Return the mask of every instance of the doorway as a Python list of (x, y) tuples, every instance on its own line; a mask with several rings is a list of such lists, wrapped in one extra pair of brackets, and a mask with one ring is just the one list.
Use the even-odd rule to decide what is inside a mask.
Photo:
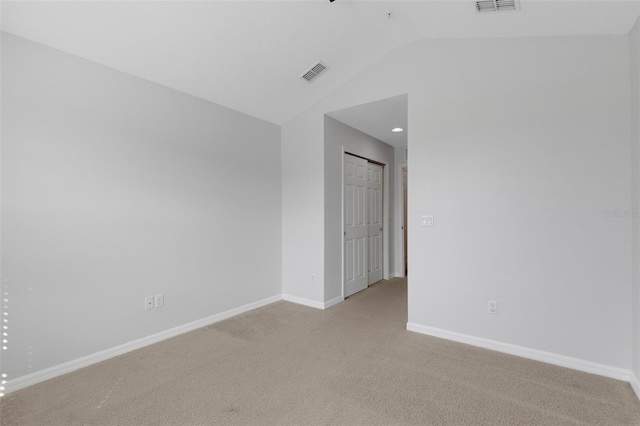
[(383, 276), (383, 187), (384, 165), (368, 159), (345, 152), (343, 162), (344, 204), (344, 298), (365, 289), (370, 285), (381, 280)]
[[(369, 285), (369, 265), (375, 264), (367, 258), (375, 247), (375, 238), (370, 241), (373, 249), (369, 250), (369, 230), (363, 240), (350, 239), (346, 242), (345, 210), (345, 152), (364, 160), (364, 172), (370, 160), (382, 166), (382, 242), (382, 281), (403, 276), (403, 235), (402, 180), (401, 167), (406, 165), (408, 95), (399, 95), (393, 97), (329, 112), (324, 115), (324, 174), (325, 192), (324, 233), (325, 237), (324, 256), (324, 288), (325, 302), (331, 306), (341, 301), (355, 290), (346, 289), (345, 281), (355, 280), (358, 274), (367, 278), (355, 287), (362, 290)], [(345, 260), (348, 253), (352, 259), (348, 266)], [(393, 132), (401, 127), (405, 131)], [(361, 185), (364, 196), (366, 186)], [(356, 252), (360, 243), (361, 253)], [(356, 185), (352, 189), (356, 195)]]

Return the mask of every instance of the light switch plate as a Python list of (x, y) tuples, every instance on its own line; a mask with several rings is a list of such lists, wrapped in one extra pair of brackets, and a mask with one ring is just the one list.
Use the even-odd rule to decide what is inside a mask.
[(422, 215), (421, 222), (421, 226), (426, 227), (433, 227), (434, 225), (434, 216), (432, 215)]

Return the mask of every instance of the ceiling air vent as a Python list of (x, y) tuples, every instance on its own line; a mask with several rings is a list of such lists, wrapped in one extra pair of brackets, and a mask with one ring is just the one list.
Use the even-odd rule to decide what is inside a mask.
[(301, 78), (305, 79), (306, 81), (310, 82), (319, 76), (321, 73), (327, 69), (327, 67), (319, 61), (317, 63), (313, 65), (310, 69), (303, 74), (302, 73)]
[(518, 9), (518, 0), (480, 0), (475, 2), (476, 8), (476, 12), (481, 13), (489, 12), (508, 11), (513, 11)]

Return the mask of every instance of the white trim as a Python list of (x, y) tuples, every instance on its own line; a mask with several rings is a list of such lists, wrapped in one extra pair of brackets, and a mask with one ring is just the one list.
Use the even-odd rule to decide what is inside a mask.
[(291, 295), (283, 294), (282, 297), (283, 300), (303, 305), (311, 307), (318, 309), (325, 309), (325, 305), (324, 303)]
[(344, 299), (342, 296), (341, 296), (339, 296), (335, 298), (325, 302), (324, 305), (324, 309), (327, 309), (345, 300)]
[(326, 302), (319, 302), (312, 300), (291, 295), (283, 294), (282, 297), (283, 300), (298, 304), (318, 309), (324, 310), (329, 308), (345, 300), (342, 296), (339, 296)]
[(344, 192), (345, 180), (344, 176), (345, 164), (345, 155), (346, 151), (344, 146), (342, 146), (341, 163), (341, 187), (340, 191), (341, 195), (341, 234), (340, 238), (341, 244), (341, 296), (344, 301), (345, 293), (345, 250), (344, 252), (345, 244), (345, 225), (344, 221), (345, 213)]
[(396, 225), (397, 229), (395, 254), (394, 260), (396, 265), (396, 277), (405, 277), (404, 270), (405, 272), (404, 263), (405, 265), (404, 253), (404, 197), (403, 174), (404, 169), (408, 169), (407, 162), (395, 165), (398, 169), (397, 171), (396, 196), (397, 208)]
[(7, 381), (4, 394), (7, 394), (83, 368), (141, 348), (212, 324), (251, 310), (282, 300), (282, 295), (276, 295), (232, 309), (148, 336), (111, 348), (61, 364)]
[(632, 372), (630, 372), (629, 382), (637, 397), (640, 401), (640, 381), (636, 375)]
[(468, 335), (408, 322), (406, 328), (407, 330), (419, 333), (467, 344), (547, 363), (577, 370), (610, 378), (631, 382), (631, 373), (629, 370), (597, 363), (548, 352)]

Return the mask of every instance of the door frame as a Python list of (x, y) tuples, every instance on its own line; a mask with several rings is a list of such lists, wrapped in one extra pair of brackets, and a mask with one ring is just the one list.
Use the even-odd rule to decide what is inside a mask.
[[(396, 199), (398, 203), (397, 218), (396, 218), (398, 234), (396, 240), (398, 246), (396, 258), (398, 262), (395, 269), (395, 277), (405, 277), (405, 253), (404, 249), (406, 242), (404, 237), (405, 233), (404, 227), (407, 225), (404, 222), (405, 209), (404, 204), (404, 196), (403, 171), (406, 170), (408, 175), (408, 167), (407, 162), (395, 165), (398, 169), (396, 175), (397, 180), (396, 189), (398, 196)], [(408, 193), (407, 195), (407, 202), (408, 200)]]
[(344, 196), (344, 182), (345, 184), (344, 173), (345, 163), (344, 158), (345, 154), (350, 154), (379, 164), (383, 166), (383, 210), (382, 214), (383, 232), (383, 260), (382, 264), (383, 272), (383, 280), (389, 280), (389, 227), (390, 223), (389, 219), (390, 213), (389, 190), (389, 163), (385, 161), (375, 158), (344, 146), (341, 149), (341, 215), (341, 256), (342, 260), (341, 265), (341, 277), (342, 301), (345, 297), (345, 263), (344, 240), (345, 227), (344, 224)]

